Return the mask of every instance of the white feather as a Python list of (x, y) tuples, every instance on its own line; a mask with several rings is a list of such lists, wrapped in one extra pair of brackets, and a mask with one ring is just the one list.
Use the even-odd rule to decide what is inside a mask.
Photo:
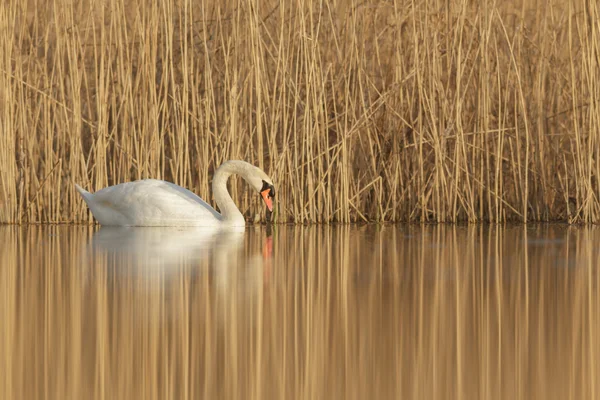
[(213, 190), (217, 204), (223, 215), (219, 213), (194, 193), (186, 189), (166, 181), (150, 179), (120, 184), (113, 186), (107, 187), (93, 194), (76, 185), (75, 186), (96, 219), (101, 225), (114, 226), (243, 226), (246, 222), (227, 191), (226, 184), (227, 178), (234, 173), (241, 174), (256, 190), (260, 190), (261, 179), (266, 179), (270, 183), (270, 179), (259, 169), (243, 161), (227, 161), (216, 171), (213, 184)]

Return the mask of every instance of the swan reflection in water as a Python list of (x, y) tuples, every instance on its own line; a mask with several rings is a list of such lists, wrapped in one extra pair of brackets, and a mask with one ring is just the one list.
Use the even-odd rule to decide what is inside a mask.
[(221, 229), (198, 227), (102, 227), (93, 236), (86, 250), (86, 257), (90, 264), (106, 268), (107, 273), (118, 279), (139, 278), (164, 281), (183, 275), (186, 280), (201, 274), (209, 274), (213, 278), (218, 292), (222, 291), (227, 292), (233, 288), (254, 291), (268, 282), (271, 270), (272, 242), (270, 227), (267, 227), (266, 238), (264, 229), (237, 227)]

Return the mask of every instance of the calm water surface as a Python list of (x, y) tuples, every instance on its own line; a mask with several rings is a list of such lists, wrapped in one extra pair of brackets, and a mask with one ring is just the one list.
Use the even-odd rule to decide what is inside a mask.
[(214, 235), (202, 230), (140, 228), (114, 229), (83, 227), (0, 227), (0, 399), (535, 399), (600, 399), (600, 229), (549, 225), (524, 227), (370, 226), (356, 227), (278, 227), (269, 235), (265, 227), (249, 228), (244, 232)]

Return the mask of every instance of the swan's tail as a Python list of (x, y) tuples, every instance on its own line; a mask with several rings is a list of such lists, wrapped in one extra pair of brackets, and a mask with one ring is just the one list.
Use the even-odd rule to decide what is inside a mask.
[(80, 186), (76, 184), (75, 183), (75, 187), (84, 200), (87, 202), (88, 198), (88, 197), (90, 194), (91, 193), (87, 191)]
[(75, 187), (88, 207), (94, 217), (102, 224), (102, 220), (98, 218), (102, 213), (101, 207), (98, 206), (94, 198), (94, 194), (91, 193), (84, 189), (75, 183)]

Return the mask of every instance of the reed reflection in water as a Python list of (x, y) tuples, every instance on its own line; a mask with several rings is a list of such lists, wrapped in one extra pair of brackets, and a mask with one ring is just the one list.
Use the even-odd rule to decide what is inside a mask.
[(441, 399), (599, 399), (600, 305), (598, 268), (600, 229), (549, 225), (527, 227), (366, 226), (358, 227), (276, 227), (270, 237), (262, 227), (221, 234), (175, 229), (101, 229), (86, 227), (0, 227), (0, 322), (0, 397), (6, 399), (255, 399), (324, 398), (345, 399), (386, 398)]

